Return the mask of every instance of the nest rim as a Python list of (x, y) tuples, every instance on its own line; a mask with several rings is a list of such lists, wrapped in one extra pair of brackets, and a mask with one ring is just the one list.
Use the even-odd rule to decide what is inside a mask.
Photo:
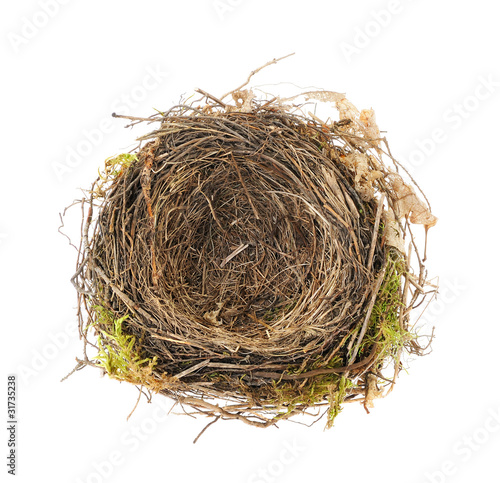
[[(84, 341), (84, 358), (79, 364), (102, 367), (111, 377), (145, 387), (192, 407), (195, 412), (226, 419), (235, 419), (263, 428), (326, 404), (327, 426), (331, 426), (343, 403), (357, 400), (369, 407), (379, 392), (377, 385), (388, 360), (394, 362), (394, 377), (388, 380), (392, 390), (404, 351), (421, 355), (424, 350), (410, 329), (409, 313), (425, 294), (413, 286), (425, 284), (426, 271), (411, 232), (408, 253), (385, 243), (386, 230), (384, 201), (397, 214), (397, 200), (392, 199), (387, 170), (383, 178), (370, 181), (378, 194), (367, 200), (354, 188), (357, 173), (340, 161), (347, 155), (380, 151), (379, 141), (358, 134), (347, 119), (328, 125), (310, 117), (290, 113), (270, 101), (255, 103), (249, 112), (241, 112), (242, 102), (232, 111), (209, 100), (202, 108), (180, 105), (165, 113), (146, 120), (160, 121), (160, 127), (144, 137), (134, 153), (113, 158), (82, 202), (90, 208), (83, 227), (78, 269), (72, 280), (78, 292), (80, 333)], [(282, 300), (274, 292), (269, 308), (289, 307), (278, 317), (266, 317), (263, 302), (249, 309), (239, 330), (224, 313), (224, 301), (215, 297), (195, 312), (182, 273), (192, 273), (202, 257), (181, 256), (177, 244), (203, 251), (208, 232), (216, 240), (211, 259), (201, 270), (213, 272), (212, 289), (221, 281), (220, 271), (238, 272), (244, 264), (257, 263), (260, 243), (268, 270), (291, 272), (286, 254), (293, 253), (293, 264), (307, 266), (294, 277), (277, 277), (274, 287), (263, 276), (254, 284), (253, 302), (265, 287), (281, 288)], [(277, 212), (292, 220), (265, 220), (262, 231), (254, 230), (269, 199), (262, 195), (265, 182), (273, 186)], [(230, 234), (224, 227), (228, 199), (234, 202), (234, 213), (247, 217), (245, 228)], [(335, 316), (322, 324), (335, 310), (327, 303), (333, 292), (345, 290), (339, 273), (352, 285)], [(234, 296), (229, 311), (241, 295), (233, 290), (251, 277), (248, 270), (223, 280)], [(389, 301), (392, 336), (382, 334), (380, 321), (373, 314)], [(128, 256), (135, 256), (137, 274), (120, 279)], [(264, 164), (282, 152), (290, 165), (281, 160), (271, 169), (264, 169)], [(196, 293), (201, 297), (207, 276), (197, 272)], [(289, 143), (275, 149), (272, 156), (261, 146), (272, 145), (278, 138)], [(412, 251), (418, 255), (419, 273), (415, 275), (409, 262)], [(210, 149), (223, 161), (217, 166), (206, 162)], [(159, 232), (176, 257), (167, 257), (158, 237)], [(211, 193), (195, 188), (216, 183), (217, 177), (223, 178)], [(406, 235), (408, 224), (396, 216), (395, 225)], [(127, 228), (134, 243), (116, 241)], [(288, 238), (294, 246), (272, 259)], [(315, 245), (315, 257), (298, 246), (298, 240), (305, 246)], [(204, 150), (196, 161), (188, 156), (201, 145)], [(273, 247), (266, 237), (273, 229), (278, 226)], [(166, 267), (178, 275), (164, 283)], [(204, 145), (203, 137), (215, 137), (219, 144)], [(346, 301), (358, 308), (346, 318)], [(373, 159), (370, 172), (386, 169)], [(86, 351), (91, 345), (99, 354), (91, 360)], [(252, 148), (238, 154), (239, 144), (246, 142)], [(298, 301), (290, 308), (291, 294), (301, 293)], [(181, 213), (173, 224), (164, 214)], [(304, 334), (321, 333), (312, 343)], [(213, 193), (225, 193), (219, 206)], [(260, 151), (259, 164), (249, 154)], [(280, 184), (268, 174), (272, 171), (275, 178), (288, 178)], [(247, 139), (240, 139), (242, 126), (247, 130)], [(352, 222), (361, 218), (367, 222), (363, 226)], [(185, 200), (192, 196), (196, 210)], [(214, 400), (226, 400), (226, 406), (219, 406)], [(287, 159), (287, 152), (295, 152), (293, 160)], [(137, 221), (132, 234), (131, 217)], [(206, 168), (207, 180), (199, 174)], [(169, 184), (161, 177), (169, 173)], [(230, 194), (239, 191), (241, 200)], [(98, 337), (93, 343), (91, 328)], [(256, 124), (263, 129), (258, 137)], [(339, 327), (339, 320), (350, 321)], [(169, 320), (166, 329), (161, 320)]]

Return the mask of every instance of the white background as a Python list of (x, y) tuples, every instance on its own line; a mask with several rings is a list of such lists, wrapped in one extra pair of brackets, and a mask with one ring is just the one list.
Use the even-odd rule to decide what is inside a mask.
[[(27, 0), (2, 3), (0, 15), (2, 68), (0, 80), (2, 139), (0, 240), (2, 332), (2, 397), (6, 399), (6, 374), (18, 373), (18, 481), (85, 482), (301, 482), (306, 481), (441, 482), (499, 481), (500, 419), (498, 280), (498, 211), (500, 74), (498, 15), (491, 0), (459, 1), (455, 0), (307, 1), (220, 0), (215, 1)], [(433, 354), (413, 361), (389, 398), (379, 400), (369, 416), (359, 404), (347, 405), (332, 430), (324, 432), (322, 422), (310, 428), (286, 422), (278, 428), (255, 429), (233, 421), (214, 424), (194, 446), (191, 442), (209, 420), (164, 414), (172, 402), (157, 396), (150, 405), (143, 401), (128, 422), (126, 418), (137, 400), (137, 388), (101, 377), (98, 371), (87, 368), (60, 384), (59, 380), (73, 368), (82, 346), (75, 334), (75, 293), (69, 281), (77, 255), (58, 231), (60, 212), (89, 187), (104, 159), (129, 148), (140, 131), (123, 129), (126, 122), (109, 117), (113, 111), (141, 116), (164, 110), (197, 87), (219, 96), (242, 83), (253, 68), (293, 51), (296, 55), (262, 71), (253, 80), (254, 84), (287, 82), (344, 92), (359, 109), (372, 107), (396, 157), (403, 161), (427, 194), (440, 221), (430, 232), (429, 273), (440, 278), (441, 297), (429, 308), (425, 328), (437, 326)], [(2, 482), (6, 473), (7, 431), (1, 431)], [(67, 230), (76, 234), (77, 222)], [(7, 420), (4, 402), (1, 420)]]

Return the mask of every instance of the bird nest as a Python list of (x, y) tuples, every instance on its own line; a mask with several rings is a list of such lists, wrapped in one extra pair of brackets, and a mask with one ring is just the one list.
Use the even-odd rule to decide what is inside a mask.
[[(139, 139), (140, 145), (131, 153), (110, 158), (82, 202), (86, 206), (77, 271), (72, 280), (78, 292), (80, 332), (86, 346), (80, 364), (100, 367), (111, 377), (169, 397), (199, 413), (265, 427), (302, 413), (326, 414), (329, 427), (345, 402), (360, 401), (367, 407), (394, 384), (404, 353), (421, 354), (423, 349), (410, 322), (410, 312), (431, 290), (426, 289), (426, 271), (409, 223), (431, 226), (437, 221), (411, 181), (405, 181), (377, 127), (372, 110), (359, 111), (341, 95), (326, 91), (302, 93), (306, 101), (334, 103), (340, 119), (324, 122), (298, 108), (294, 98), (258, 100), (250, 90), (231, 92), (232, 102), (203, 93), (202, 99), (144, 119), (128, 117), (133, 123), (157, 123), (156, 129)], [(410, 265), (411, 253), (418, 263)]]

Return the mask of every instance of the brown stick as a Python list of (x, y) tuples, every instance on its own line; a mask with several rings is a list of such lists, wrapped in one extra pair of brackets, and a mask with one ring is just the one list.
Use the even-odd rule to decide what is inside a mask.
[(361, 343), (363, 339), (367, 329), (369, 320), (379, 291), (381, 285), (385, 275), (387, 264), (381, 271), (377, 279), (367, 311), (360, 334), (359, 334), (357, 342), (352, 354), (350, 361), (351, 364), (355, 359)]
[(253, 376), (260, 377), (285, 380), (293, 380), (313, 377), (319, 375), (338, 373), (342, 373), (363, 368), (369, 364), (375, 358), (377, 350), (377, 344), (374, 344), (371, 353), (366, 358), (359, 362), (342, 367), (323, 369), (318, 369), (299, 374), (292, 374), (294, 375), (268, 372), (257, 372), (253, 373)]
[(378, 237), (378, 230), (383, 209), (383, 205), (385, 198), (385, 194), (383, 193), (380, 198), (378, 203), (376, 217), (373, 230), (371, 245), (370, 252), (369, 251), (367, 270), (370, 271), (372, 266), (374, 254), (376, 246), (376, 242)]
[(241, 85), (235, 89), (232, 90), (223, 95), (220, 99), (222, 100), (223, 99), (229, 95), (240, 90), (248, 84), (253, 76), (266, 67), (270, 65), (275, 64), (280, 61), (293, 55), (295, 55), (295, 53), (291, 53), (277, 59), (276, 58), (270, 61), (258, 68), (251, 72), (246, 81)]

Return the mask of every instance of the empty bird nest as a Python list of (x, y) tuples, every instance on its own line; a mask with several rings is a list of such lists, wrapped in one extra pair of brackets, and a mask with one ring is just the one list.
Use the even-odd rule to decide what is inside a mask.
[(218, 419), (236, 419), (262, 428), (299, 414), (325, 415), (330, 427), (344, 402), (359, 401), (371, 408), (373, 399), (392, 389), (405, 353), (421, 354), (424, 349), (410, 321), (410, 313), (432, 290), (410, 224), (422, 224), (426, 230), (437, 221), (414, 182), (406, 180), (378, 130), (372, 110), (358, 111), (343, 95), (326, 91), (301, 93), (306, 102), (329, 102), (338, 110), (338, 119), (323, 121), (305, 110), (298, 97), (257, 99), (251, 90), (236, 90), (219, 99), (200, 90), (202, 98), (146, 118), (127, 117), (132, 124), (155, 123), (155, 129), (139, 139), (140, 145), (131, 153), (110, 158), (82, 202), (85, 207), (77, 270), (72, 280), (78, 292), (80, 332), (86, 346), (78, 367), (99, 366), (111, 377), (168, 396), (195, 414), (203, 413)]

